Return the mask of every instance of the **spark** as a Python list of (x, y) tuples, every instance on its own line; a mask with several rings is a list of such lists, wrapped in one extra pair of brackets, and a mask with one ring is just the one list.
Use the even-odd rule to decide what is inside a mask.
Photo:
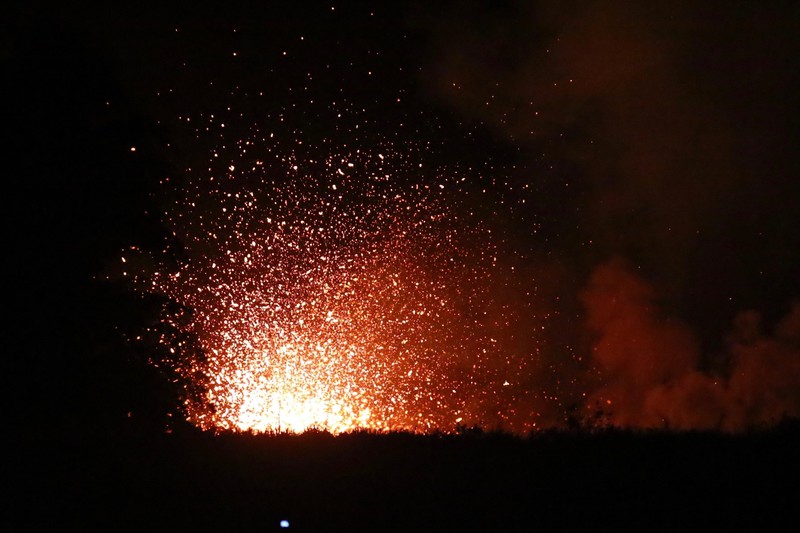
[(165, 295), (169, 301), (162, 312), (161, 343), (174, 355), (175, 371), (188, 383), (184, 407), (188, 421), (204, 429), (263, 432), (299, 432), (313, 427), (337, 433), (359, 429), (428, 432), (478, 420), (467, 416), (471, 404), (488, 393), (470, 373), (495, 354), (494, 343), (474, 319), (496, 256), (490, 234), (460, 208), (459, 181), (439, 169), (428, 178), (420, 172), (423, 150), (402, 152), (384, 142), (377, 153), (365, 148), (341, 153), (281, 152), (270, 137), (236, 143), (249, 151), (238, 155), (236, 164), (224, 160), (222, 147), (212, 150), (207, 173), (189, 173), (166, 214), (166, 223), (182, 244), (185, 257), (176, 267), (157, 257), (158, 268), (137, 277), (141, 291)]

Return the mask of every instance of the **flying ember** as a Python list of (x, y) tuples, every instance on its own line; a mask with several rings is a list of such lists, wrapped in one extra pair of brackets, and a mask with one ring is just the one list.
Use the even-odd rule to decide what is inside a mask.
[(166, 211), (166, 220), (180, 246), (177, 265), (156, 256), (157, 269), (135, 277), (140, 290), (165, 295), (169, 301), (163, 308), (159, 342), (175, 353), (175, 371), (188, 383), (184, 408), (189, 421), (204, 429), (265, 432), (323, 429), (336, 433), (355, 429), (429, 431), (479, 421), (469, 413), (476, 397), (486, 393), (485, 384), (472, 379), (491, 353), (493, 343), (480, 324), (480, 307), (494, 255), (489, 232), (483, 230), (464, 202), (463, 177), (442, 172), (421, 172), (421, 152), (401, 153), (386, 143), (374, 151), (363, 149), (317, 157), (281, 154), (265, 141), (252, 140), (246, 146), (259, 157), (237, 153), (235, 160), (223, 162), (216, 152), (206, 173), (189, 172), (183, 185), (174, 187), (175, 202)]

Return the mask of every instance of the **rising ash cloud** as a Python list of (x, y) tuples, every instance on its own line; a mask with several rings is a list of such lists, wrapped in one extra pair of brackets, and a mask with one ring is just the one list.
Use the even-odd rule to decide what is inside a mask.
[(798, 137), (798, 10), (789, 3), (761, 7), (745, 3), (610, 4), (601, 2), (512, 2), (418, 11), (412, 23), (426, 35), (432, 51), (421, 76), (430, 93), (468, 122), (482, 125), (517, 149), (542, 199), (537, 209), (549, 238), (530, 261), (551, 266), (537, 269), (539, 286), (556, 285), (575, 313), (574, 329), (561, 328), (562, 343), (585, 341), (579, 349), (590, 363), (575, 384), (587, 391), (586, 416), (602, 409), (612, 423), (637, 426), (738, 429), (772, 422), (800, 412), (797, 321), (800, 276), (799, 162), (793, 143)]

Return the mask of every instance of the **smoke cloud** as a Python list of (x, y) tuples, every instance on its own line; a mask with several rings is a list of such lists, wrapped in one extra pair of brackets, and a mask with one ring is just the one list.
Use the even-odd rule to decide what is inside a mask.
[[(521, 147), (521, 152), (537, 162), (535, 184), (556, 206), (543, 206), (550, 225), (581, 228), (575, 242), (559, 244), (566, 249), (591, 243), (600, 258), (620, 254), (645, 270), (647, 276), (669, 287), (670, 296), (702, 293), (709, 298), (728, 298), (730, 286), (760, 275), (774, 275), (800, 289), (796, 256), (785, 251), (800, 244), (796, 232), (785, 231), (799, 219), (789, 202), (800, 198), (795, 179), (798, 162), (790, 141), (797, 132), (797, 108), (793, 96), (800, 87), (796, 68), (798, 19), (778, 10), (726, 5), (699, 7), (688, 4), (577, 2), (515, 2), (436, 14), (427, 24), (435, 50), (423, 76), (431, 91), (449, 106)], [(698, 304), (676, 297), (676, 303), (692, 312)], [(755, 301), (765, 286), (744, 295)], [(787, 288), (769, 288), (769, 298)], [(569, 198), (571, 210), (563, 209), (562, 198)], [(727, 261), (723, 273), (715, 259)]]
[[(798, 31), (800, 18), (780, 6), (766, 7), (742, 3), (616, 3), (581, 1), (485, 3), (421, 16), (415, 22), (430, 33), (434, 51), (422, 77), (441, 102), (519, 148), (531, 161), (529, 179), (545, 199), (535, 207), (551, 233), (546, 254), (573, 268), (573, 279), (584, 281), (582, 292), (573, 284), (561, 285), (563, 305), (575, 298), (585, 307), (580, 326), (590, 332), (589, 350), (602, 384), (595, 391), (592, 369), (575, 384), (591, 398), (589, 410), (603, 409), (613, 424), (647, 427), (743, 429), (800, 414), (799, 304), (784, 314), (789, 301), (800, 294), (800, 228), (798, 172), (800, 161), (790, 142), (798, 137)], [(539, 278), (541, 286), (558, 282)]]
[(725, 351), (714, 358), (724, 363), (719, 371), (703, 371), (699, 343), (687, 325), (674, 317), (666, 315), (658, 305), (658, 292), (620, 260), (613, 260), (599, 266), (593, 273), (582, 298), (586, 306), (588, 325), (597, 335), (592, 351), (592, 358), (601, 370), (606, 384), (593, 393), (588, 409), (601, 409), (610, 415), (610, 422), (615, 425), (653, 428), (742, 430), (775, 423), (786, 417), (800, 417), (800, 302), (795, 302), (789, 314), (783, 318), (768, 336), (761, 330), (759, 314), (750, 310), (740, 313), (732, 326)]

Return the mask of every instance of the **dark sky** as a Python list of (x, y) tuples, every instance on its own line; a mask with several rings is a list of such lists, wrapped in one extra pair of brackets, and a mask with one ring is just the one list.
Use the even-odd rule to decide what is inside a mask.
[[(148, 313), (115, 289), (92, 281), (126, 245), (161, 243), (159, 180), (204, 157), (206, 148), (189, 137), (176, 118), (224, 111), (232, 103), (248, 116), (232, 122), (233, 136), (250, 115), (260, 120), (283, 118), (286, 131), (298, 130), (311, 142), (334, 138), (343, 144), (361, 141), (351, 128), (328, 120), (333, 107), (398, 143), (431, 140), (442, 144), (441, 159), (476, 168), (499, 168), (513, 187), (529, 184), (536, 193), (526, 207), (492, 212), (508, 251), (536, 280), (547, 307), (559, 316), (551, 341), (593, 354), (604, 384), (590, 392), (598, 398), (653, 404), (657, 416), (679, 425), (708, 425), (718, 418), (765, 420), (784, 412), (798, 414), (798, 312), (789, 314), (800, 294), (800, 196), (798, 35), (800, 15), (794, 2), (678, 2), (662, 3), (550, 2), (349, 3), (245, 2), (238, 4), (83, 3), (55, 9), (33, 1), (7, 6), (2, 39), (5, 176), (4, 237), (7, 247), (9, 307), (16, 310), (13, 347), (25, 356), (6, 358), (26, 393), (51, 407), (64, 397), (83, 405), (103, 396), (111, 406), (142, 402), (136, 392), (157, 381), (118, 338), (117, 324), (148, 320)], [(725, 405), (740, 402), (746, 391), (760, 397), (779, 390), (777, 406), (758, 401), (733, 416)], [(648, 425), (654, 413), (634, 410), (619, 415), (629, 423)], [(759, 386), (738, 383), (733, 377), (750, 360), (748, 374)]]

